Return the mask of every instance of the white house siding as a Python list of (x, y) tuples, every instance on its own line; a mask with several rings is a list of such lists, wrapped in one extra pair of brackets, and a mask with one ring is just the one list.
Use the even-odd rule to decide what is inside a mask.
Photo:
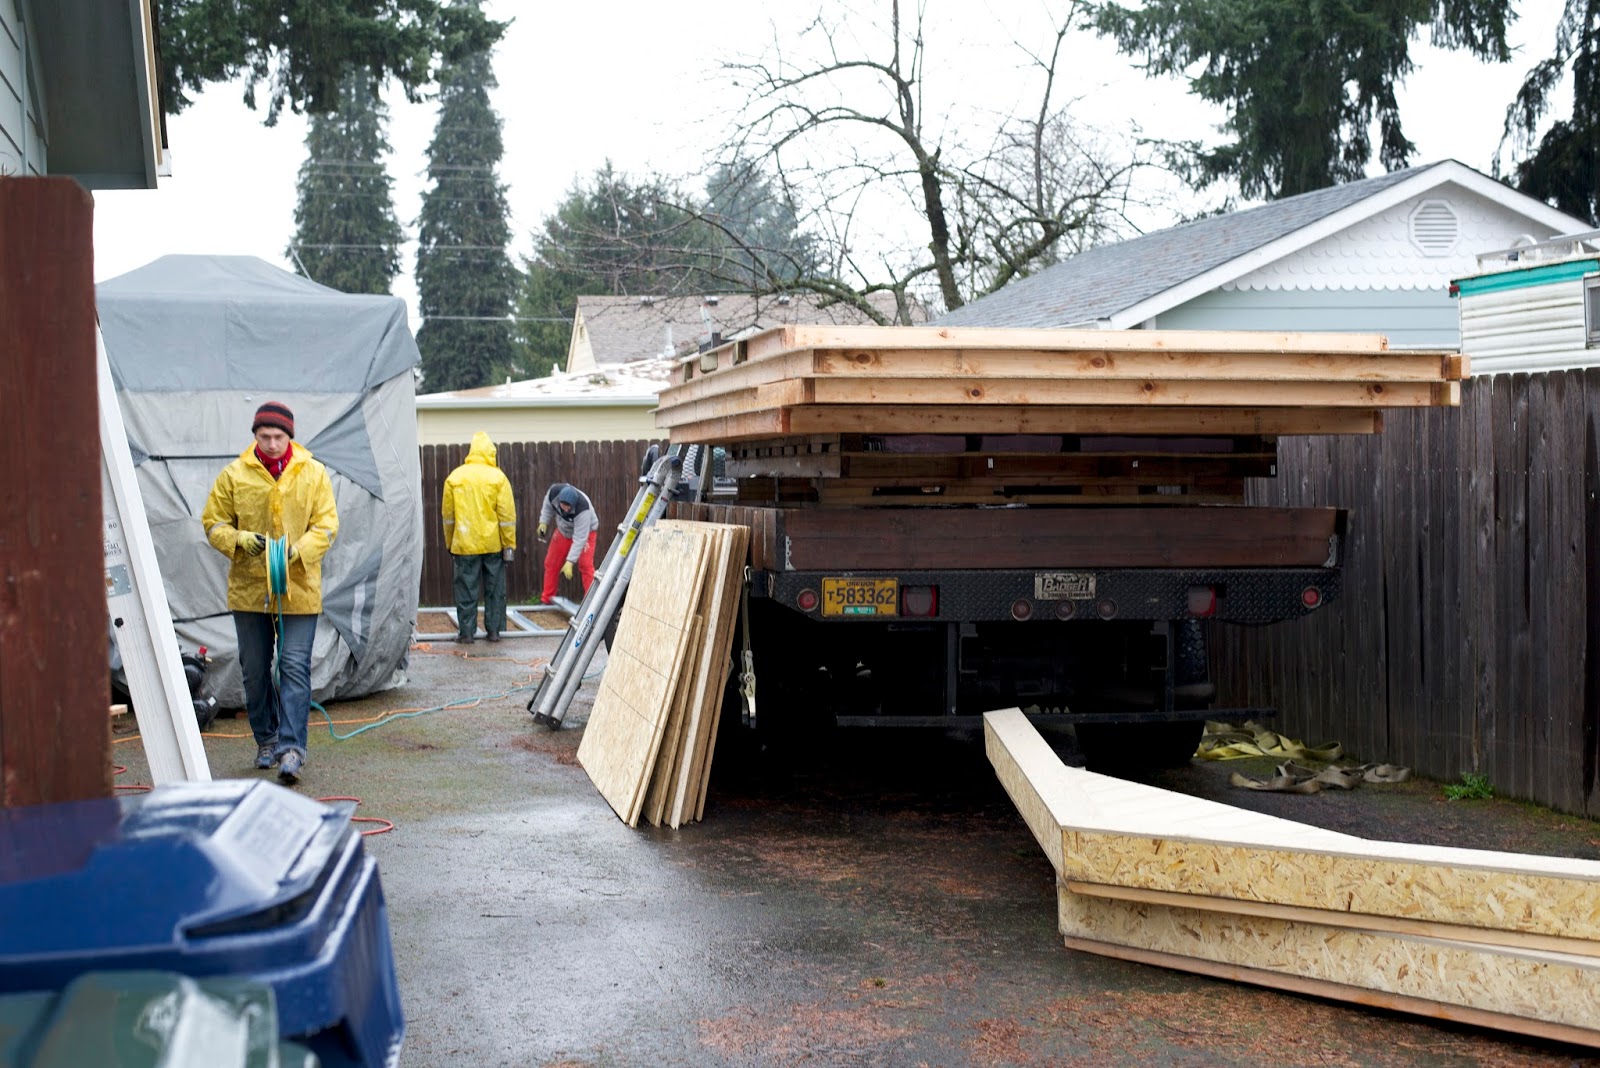
[(1461, 296), (1459, 303), (1463, 351), (1470, 355), (1473, 375), (1513, 372), (1530, 372), (1600, 365), (1600, 349), (1587, 348), (1584, 309), (1584, 279), (1577, 278)]
[(39, 116), (44, 108), (36, 90), (41, 81), (35, 71), (29, 76), (27, 59), (28, 49), (24, 22), (18, 0), (0, 0), (0, 174), (37, 176), (46, 173), (46, 153)]
[(667, 434), (655, 427), (652, 404), (628, 406), (530, 407), (417, 409), (418, 445), (468, 444), (476, 431), (483, 430), (496, 442), (639, 440), (663, 440)]
[(1339, 289), (1215, 290), (1159, 315), (1152, 326), (1163, 329), (1247, 330), (1318, 332), (1360, 332), (1385, 334), (1392, 348), (1457, 348), (1459, 337), (1457, 309), (1443, 284), (1436, 290), (1343, 290)]
[[(1523, 215), (1448, 182), (1237, 279), (1228, 288), (1246, 290), (1311, 289), (1369, 290), (1420, 289), (1446, 291), (1451, 280), (1477, 272), (1477, 254), (1510, 247), (1528, 236), (1540, 241), (1555, 235)], [(1454, 213), (1457, 224), (1456, 240), (1449, 249), (1426, 252), (1413, 242), (1410, 229), (1413, 213), (1425, 202), (1444, 202)]]

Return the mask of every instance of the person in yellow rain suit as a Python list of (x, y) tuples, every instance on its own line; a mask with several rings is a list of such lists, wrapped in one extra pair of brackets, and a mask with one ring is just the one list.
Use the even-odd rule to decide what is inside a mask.
[(505, 564), (513, 559), (516, 543), (516, 510), (510, 481), (497, 465), (497, 449), (487, 434), (480, 430), (473, 437), (465, 462), (452, 471), (444, 483), (441, 509), (445, 542), (454, 560), (453, 586), (458, 619), (458, 643), (471, 644), (475, 635), (480, 582), (484, 607), (484, 628), (489, 642), (498, 642), (505, 624), (507, 597)]
[[(258, 407), (251, 428), (256, 440), (218, 474), (202, 512), (202, 524), (210, 544), (230, 560), (227, 601), (235, 622), (248, 718), (257, 745), (256, 768), (279, 766), (278, 778), (289, 785), (298, 781), (306, 756), (311, 686), (312, 648), (321, 607), (321, 563), (339, 531), (335, 500), (327, 469), (303, 446), (294, 446), (294, 416), (286, 404), (271, 400)], [(273, 670), (274, 645), (279, 659), (276, 679)], [(281, 581), (282, 591), (274, 592), (275, 578)]]

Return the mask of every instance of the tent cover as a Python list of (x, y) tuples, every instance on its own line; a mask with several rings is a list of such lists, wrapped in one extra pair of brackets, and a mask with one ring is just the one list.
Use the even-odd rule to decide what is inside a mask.
[(404, 683), (420, 585), (423, 540), (413, 367), (420, 361), (402, 299), (344, 294), (282, 270), (254, 257), (173, 255), (97, 285), (101, 327), (179, 641), (185, 650), (204, 645), (212, 659), (205, 688), (224, 708), (244, 705), (235, 631), (226, 603), (227, 560), (205, 540), (199, 517), (215, 476), (250, 443), (252, 414), (268, 398), (286, 402), (295, 414), (296, 436), (331, 473), (341, 528), (323, 567), (323, 611), (313, 652), (313, 690), (319, 700), (356, 697)]

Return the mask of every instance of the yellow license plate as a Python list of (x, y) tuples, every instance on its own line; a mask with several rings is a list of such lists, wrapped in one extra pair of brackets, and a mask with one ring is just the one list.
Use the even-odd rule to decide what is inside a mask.
[(898, 611), (898, 580), (892, 578), (870, 579), (840, 578), (823, 578), (822, 616), (861, 616), (896, 615)]

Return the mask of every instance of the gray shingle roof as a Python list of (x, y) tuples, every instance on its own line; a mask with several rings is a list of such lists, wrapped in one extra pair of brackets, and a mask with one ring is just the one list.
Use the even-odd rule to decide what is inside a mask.
[(1056, 327), (1083, 324), (1111, 316), (1430, 169), (1434, 164), (1313, 191), (1246, 210), (1201, 219), (1115, 244), (1096, 247), (1004, 287), (935, 320), (938, 326)]
[[(872, 320), (850, 304), (835, 303), (822, 306), (816, 294), (798, 293), (781, 303), (778, 297), (731, 294), (712, 297), (691, 296), (679, 297), (580, 296), (576, 304), (586, 326), (597, 366), (605, 366), (668, 354), (682, 356), (696, 352), (700, 336), (708, 330), (702, 312), (725, 341), (762, 329), (795, 324), (865, 325)], [(893, 294), (873, 293), (867, 298), (883, 315), (894, 315)], [(913, 308), (914, 317), (923, 310), (919, 306)]]

